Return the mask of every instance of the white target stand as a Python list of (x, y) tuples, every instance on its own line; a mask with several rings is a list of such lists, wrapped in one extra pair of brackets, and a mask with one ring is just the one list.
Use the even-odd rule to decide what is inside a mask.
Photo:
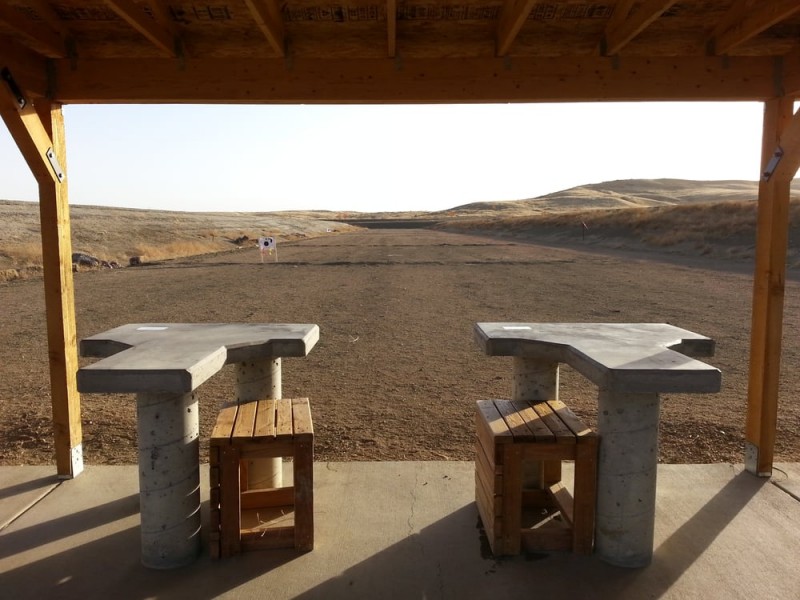
[(261, 263), (264, 263), (264, 258), (265, 254), (274, 255), (274, 261), (277, 262), (277, 245), (275, 239), (272, 237), (258, 237), (258, 245), (261, 259)]

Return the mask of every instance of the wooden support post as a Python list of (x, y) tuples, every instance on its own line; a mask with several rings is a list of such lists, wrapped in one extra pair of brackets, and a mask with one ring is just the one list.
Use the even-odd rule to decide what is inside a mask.
[(748, 471), (759, 476), (770, 476), (772, 472), (777, 418), (778, 391), (781, 351), (784, 291), (789, 218), (790, 184), (797, 169), (800, 116), (796, 115), (792, 118), (793, 102), (791, 98), (782, 97), (765, 102), (762, 147), (762, 176), (759, 188), (755, 271), (754, 278), (745, 457), (745, 466)]
[(0, 82), (0, 114), (38, 182), (39, 193), (49, 364), (57, 472), (60, 478), (70, 478), (79, 474), (83, 468), (80, 402), (76, 381), (78, 366), (73, 282), (71, 256), (72, 252), (66, 176), (66, 154), (64, 124), (61, 106), (39, 99), (35, 108), (28, 102), (21, 107), (11, 90)]

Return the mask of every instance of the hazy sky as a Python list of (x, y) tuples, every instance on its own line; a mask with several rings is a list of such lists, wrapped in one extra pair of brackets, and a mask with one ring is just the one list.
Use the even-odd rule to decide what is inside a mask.
[[(588, 183), (631, 178), (758, 179), (763, 105), (759, 103), (616, 103), (608, 104), (577, 104), (376, 106), (65, 106), (70, 203), (195, 211), (265, 211), (295, 209), (325, 209), (341, 211), (437, 210), (477, 201), (529, 198)], [(38, 200), (37, 186), (4, 125), (0, 124), (0, 199)]]

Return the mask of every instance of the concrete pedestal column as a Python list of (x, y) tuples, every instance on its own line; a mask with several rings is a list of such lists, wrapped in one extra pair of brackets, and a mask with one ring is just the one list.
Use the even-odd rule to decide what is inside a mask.
[(559, 373), (559, 363), (522, 357), (513, 357), (512, 400), (538, 401), (553, 400), (558, 399)]
[(199, 421), (197, 394), (139, 393), (137, 399), (142, 562), (147, 567), (161, 569), (175, 568), (191, 563), (199, 554), (201, 545), (200, 532)]
[(599, 451), (596, 524), (596, 552), (601, 559), (614, 565), (628, 567), (643, 567), (651, 562), (653, 549), (658, 450), (658, 429), (660, 402), (658, 394), (652, 393), (633, 394), (629, 393), (614, 393), (601, 389), (599, 393), (598, 412), (598, 433), (601, 441)]
[[(282, 399), (281, 357), (250, 361), (237, 364), (236, 371), (236, 403), (242, 403), (267, 398)], [(283, 485), (282, 470), (282, 461), (281, 457), (269, 458), (251, 459), (247, 461), (248, 489), (256, 489), (280, 487)]]
[[(512, 389), (512, 400), (537, 402), (558, 399), (559, 377), (559, 366), (557, 362), (545, 361), (524, 357), (513, 357)], [(523, 487), (529, 489), (542, 489), (547, 484), (561, 480), (561, 461), (525, 461), (522, 466)]]

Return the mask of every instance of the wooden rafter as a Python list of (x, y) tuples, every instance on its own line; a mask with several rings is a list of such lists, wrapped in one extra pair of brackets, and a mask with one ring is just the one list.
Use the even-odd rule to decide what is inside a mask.
[(754, 2), (751, 0), (734, 6), (729, 13), (730, 17), (723, 20), (711, 35), (709, 45), (714, 54), (725, 54), (733, 48), (747, 41), (800, 10), (800, 3), (796, 0), (771, 0), (767, 2)]
[(172, 34), (158, 23), (131, 0), (105, 0), (106, 4), (119, 16), (132, 27), (140, 33), (154, 45), (170, 56), (176, 56), (176, 44)]
[(393, 58), (396, 54), (397, 34), (397, 4), (396, 0), (386, 0), (387, 45), (387, 52), (388, 56)]
[(615, 6), (612, 14), (608, 21), (606, 28), (608, 30), (617, 28), (628, 19), (628, 17), (634, 4), (638, 0), (619, 0)]
[(176, 47), (176, 51), (180, 52), (181, 56), (186, 57), (187, 53), (182, 40), (182, 32), (171, 17), (170, 11), (166, 0), (148, 0), (153, 16), (156, 21), (159, 25), (170, 33), (175, 41)]
[(526, 102), (665, 99), (670, 100), (762, 100), (776, 96), (774, 61), (771, 57), (612, 58), (584, 57), (515, 58), (512, 64), (497, 58), (453, 59), (405, 59), (400, 66), (384, 59), (294, 59), (289, 67), (283, 59), (187, 59), (180, 65), (165, 59), (137, 59), (81, 60), (78, 69), (66, 59), (51, 61), (54, 85), (51, 97), (62, 103), (198, 102), (265, 103), (383, 103), (389, 98), (398, 103), (455, 102)]
[(73, 38), (73, 33), (67, 25), (59, 16), (50, 3), (46, 0), (28, 0), (35, 9), (37, 13), (48, 25), (52, 29), (60, 34), (65, 40)]
[(17, 84), (28, 94), (41, 97), (47, 94), (47, 85), (46, 60), (40, 55), (10, 39), (0, 36), (0, 70), (7, 68), (13, 75)]
[(250, 11), (251, 15), (266, 38), (271, 48), (280, 56), (285, 56), (285, 49), (284, 28), (279, 7), (274, 0), (245, 0), (245, 3)]
[(715, 40), (723, 33), (746, 18), (747, 14), (751, 11), (754, 5), (758, 4), (762, 0), (736, 0), (722, 17), (717, 20), (707, 39), (707, 44), (710, 54), (715, 54)]
[(33, 49), (51, 58), (58, 58), (67, 56), (67, 51), (64, 41), (59, 34), (55, 31), (45, 22), (32, 21), (4, 2), (0, 2), (0, 21), (20, 35)]
[(537, 0), (506, 0), (499, 18), (496, 34), (496, 52), (497, 56), (505, 56), (516, 38), (529, 15), (536, 1)]
[(604, 38), (604, 53), (609, 56), (617, 54), (621, 49), (644, 30), (678, 0), (647, 0), (635, 11), (629, 14), (625, 20), (611, 26), (606, 30)]

